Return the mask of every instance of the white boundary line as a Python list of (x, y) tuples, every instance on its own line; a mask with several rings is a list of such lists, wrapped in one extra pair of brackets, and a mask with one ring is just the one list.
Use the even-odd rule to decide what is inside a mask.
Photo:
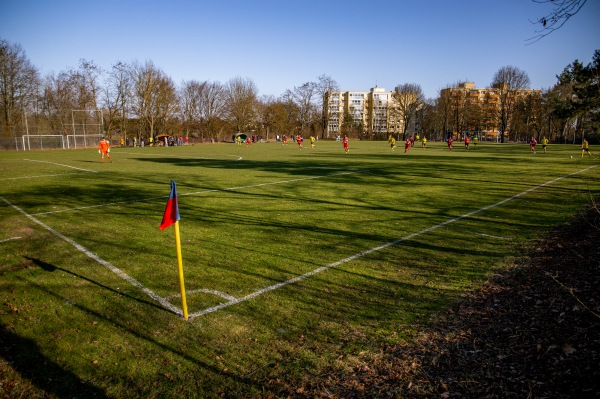
[(0, 181), (9, 180), (17, 180), (24, 179), (41, 178), (52, 177), (69, 175), (80, 174), (76, 172), (72, 172), (70, 173), (52, 174), (44, 175), (24, 176), (18, 177), (0, 178)]
[(15, 237), (11, 237), (6, 239), (0, 240), (0, 243), (8, 242), (9, 241), (21, 239), (23, 237), (18, 237), (19, 236)]
[(511, 240), (511, 238), (507, 237), (496, 236), (483, 233), (481, 233), (470, 231), (472, 232), (467, 232), (469, 233), (485, 237), (497, 239), (506, 240)]
[[(265, 186), (291, 183), (301, 181), (319, 179), (343, 175), (366, 172), (364, 171), (354, 171), (350, 172), (344, 172), (325, 175), (294, 179), (274, 182), (261, 183), (252, 185), (224, 188), (203, 190), (189, 193), (182, 194), (178, 193), (178, 197), (197, 195), (215, 192), (228, 191), (232, 191)], [(148, 197), (150, 198), (132, 200), (86, 206), (70, 208), (59, 210), (35, 213), (30, 215), (35, 216), (59, 213), (107, 206), (111, 206), (130, 203), (145, 202), (166, 198), (169, 196), (161, 196), (159, 197)]]
[(98, 173), (98, 171), (90, 170), (76, 167), (58, 163), (47, 161), (40, 160), (26, 159), (24, 158), (23, 160), (34, 162), (46, 163), (65, 167), (83, 171), (95, 173)]
[[(165, 158), (176, 158), (195, 159), (214, 160), (223, 161), (227, 161), (228, 159), (219, 158), (203, 157), (187, 156), (183, 155), (167, 154), (144, 153), (140, 153), (124, 151), (117, 151), (118, 154), (124, 154), (139, 155), (152, 157), (153, 156), (159, 156)], [(238, 158), (233, 161), (239, 161), (244, 158), (238, 155), (233, 155), (225, 154), (226, 157), (231, 157)]]
[[(580, 174), (599, 165), (593, 165), (584, 169), (552, 180), (524, 191), (513, 196), (493, 204), (448, 220), (439, 224), (371, 249), (366, 250), (293, 278), (264, 288), (242, 297), (236, 298), (222, 292), (211, 290), (195, 290), (195, 292), (201, 291), (215, 294), (226, 298), (230, 297), (229, 301), (189, 315), (189, 319), (205, 315), (251, 299), (291, 284), (299, 282), (319, 273), (395, 245), (452, 223), (498, 206), (536, 190), (568, 177)], [(0, 197), (4, 202), (37, 224), (41, 226), (71, 245), (90, 258), (103, 265), (123, 279), (139, 289), (151, 298), (159, 303), (166, 309), (180, 316), (183, 314), (182, 310), (168, 302), (168, 298), (172, 298), (177, 296), (161, 297), (121, 270), (93, 253), (81, 245), (70, 239), (34, 217), (4, 198)], [(284, 182), (315, 179), (325, 176), (289, 180)], [(263, 183), (252, 187), (284, 183), (283, 181), (273, 183)], [(358, 173), (356, 172), (348, 172), (343, 174)]]
[(587, 168), (552, 180), (524, 191), (511, 197), (490, 205), (446, 221), (434, 226), (429, 227), (420, 231), (371, 249), (356, 254), (325, 266), (320, 267), (304, 274), (293, 278), (264, 288), (240, 298), (230, 300), (230, 301), (188, 315), (190, 319), (212, 313), (230, 306), (238, 304), (291, 284), (299, 282), (321, 272), (387, 248), (447, 225), (498, 206), (522, 196), (538, 189), (554, 183), (565, 178), (582, 173), (597, 166), (594, 165)]
[(113, 265), (109, 262), (104, 260), (81, 245), (70, 239), (34, 217), (4, 198), (0, 197), (4, 202), (25, 216), (32, 221), (41, 226), (50, 232), (74, 247), (85, 255), (106, 267), (120, 277), (139, 289), (151, 298), (161, 304), (166, 309), (171, 311), (176, 314), (182, 315), (182, 311), (163, 298), (144, 286), (138, 281)]

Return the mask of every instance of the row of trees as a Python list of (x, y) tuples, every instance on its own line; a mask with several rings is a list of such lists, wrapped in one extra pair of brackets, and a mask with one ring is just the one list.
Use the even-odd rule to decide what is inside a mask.
[[(448, 89), (460, 87), (464, 82), (457, 82), (441, 90), (439, 96), (434, 99), (423, 99), (419, 85), (402, 85), (397, 88), (395, 95), (402, 105), (403, 110), (417, 109), (404, 115), (404, 122), (406, 127), (411, 118), (415, 118), (418, 132), (434, 139), (444, 139), (451, 134), (475, 134), (483, 132), (496, 131), (498, 140), (520, 141), (532, 136), (538, 139), (544, 136), (554, 142), (577, 142), (585, 135), (593, 142), (599, 142), (600, 124), (600, 51), (596, 50), (590, 63), (586, 66), (577, 60), (565, 68), (557, 78), (557, 82), (554, 87), (537, 91), (527, 90), (531, 84), (527, 73), (513, 66), (507, 66), (500, 68), (493, 78), (491, 84), (495, 91), (491, 91), (477, 101), (473, 101), (468, 90), (458, 93)], [(412, 97), (406, 94), (415, 93)]]
[(121, 137), (154, 137), (160, 134), (184, 135), (193, 138), (218, 140), (227, 138), (236, 132), (254, 132), (268, 136), (275, 132), (286, 134), (302, 132), (317, 135), (323, 132), (322, 100), (326, 91), (337, 88), (337, 83), (327, 75), (319, 76), (317, 82), (309, 82), (288, 90), (278, 98), (267, 96), (259, 97), (257, 88), (253, 81), (247, 78), (236, 77), (223, 84), (218, 82), (190, 80), (177, 84), (151, 61), (126, 63), (119, 62), (106, 72), (91, 61), (81, 60), (78, 68), (42, 77), (26, 56), (20, 45), (0, 40), (0, 137), (16, 137), (25, 134), (74, 134), (74, 110), (89, 110), (89, 119), (101, 114), (105, 135)]
[[(167, 74), (151, 62), (116, 63), (110, 70), (104, 70), (88, 60), (81, 60), (79, 67), (41, 77), (37, 68), (29, 61), (20, 45), (0, 39), (0, 137), (13, 138), (26, 134), (74, 134), (73, 110), (89, 110), (91, 115), (102, 115), (103, 133), (116, 138), (148, 137), (160, 134), (175, 134), (203, 140), (223, 140), (238, 132), (254, 132), (268, 139), (275, 134), (308, 134), (326, 138), (327, 117), (323, 112), (323, 102), (329, 90), (339, 90), (337, 82), (327, 75), (319, 76), (316, 82), (309, 82), (287, 90), (279, 97), (259, 96), (257, 87), (251, 79), (236, 77), (225, 83), (191, 80), (175, 84)], [(592, 62), (586, 66), (577, 61), (566, 67), (553, 88), (542, 91), (540, 96), (519, 98), (510, 95), (511, 91), (530, 86), (528, 75), (514, 67), (502, 67), (494, 77), (492, 83), (506, 88), (501, 97), (502, 105), (497, 116), (498, 130), (515, 135), (528, 133), (547, 136), (555, 140), (597, 132), (599, 124), (599, 88), (600, 52), (596, 51)], [(417, 126), (419, 132), (429, 137), (442, 139), (450, 132), (483, 130), (482, 123), (490, 118), (485, 107), (467, 102), (458, 104), (441, 91), (437, 98), (425, 100), (419, 84), (400, 84), (394, 94), (399, 105), (397, 118), (401, 119), (405, 130), (411, 123)], [(351, 130), (352, 126), (341, 126), (354, 136), (360, 136), (361, 132)]]

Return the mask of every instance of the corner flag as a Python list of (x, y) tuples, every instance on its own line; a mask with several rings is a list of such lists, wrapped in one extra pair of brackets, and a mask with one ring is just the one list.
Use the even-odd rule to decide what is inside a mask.
[(171, 181), (171, 189), (169, 198), (167, 202), (162, 221), (160, 227), (160, 231), (168, 227), (174, 223), (180, 220), (180, 216), (178, 206), (178, 199), (176, 191), (176, 185), (174, 181)]
[(175, 239), (176, 243), (176, 248), (178, 267), (179, 280), (182, 299), (182, 305), (183, 315), (186, 320), (188, 319), (188, 314), (185, 291), (184, 280), (181, 251), (179, 224), (180, 217), (178, 207), (178, 199), (176, 191), (176, 185), (174, 181), (171, 181), (171, 191), (168, 199), (160, 228), (162, 230), (174, 224)]

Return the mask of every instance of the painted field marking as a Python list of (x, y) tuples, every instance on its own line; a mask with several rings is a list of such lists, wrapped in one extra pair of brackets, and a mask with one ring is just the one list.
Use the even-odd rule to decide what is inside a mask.
[(68, 165), (52, 162), (48, 161), (38, 160), (26, 159), (22, 159), (24, 160), (34, 162), (46, 163), (65, 167), (83, 171), (95, 173), (98, 173), (98, 171), (90, 170), (76, 167)]
[(50, 174), (46, 175), (42, 175), (24, 176), (18, 177), (0, 178), (0, 181), (7, 180), (19, 180), (24, 179), (43, 178), (52, 177), (69, 175), (80, 174), (76, 172), (72, 172), (70, 173)]
[[(244, 302), (288, 285), (299, 282), (319, 273), (395, 245), (452, 223), (498, 206), (538, 189), (554, 183), (565, 178), (579, 174), (598, 166), (593, 165), (584, 169), (552, 180), (524, 191), (520, 193), (491, 205), (470, 212), (407, 236), (361, 252), (293, 278), (264, 288), (242, 297), (236, 298), (225, 293), (212, 290), (195, 290), (214, 294), (231, 299), (227, 302), (188, 315), (190, 319), (201, 316)], [(166, 309), (182, 317), (183, 311), (171, 304), (168, 300), (178, 296), (161, 297), (132, 277), (87, 249), (34, 217), (1, 196), (0, 198), (6, 203), (35, 223), (41, 226), (71, 245), (87, 256), (106, 267), (123, 279), (139, 289)], [(264, 183), (250, 187), (254, 187), (303, 180), (307, 180), (329, 176), (320, 176), (269, 183)], [(341, 174), (359, 173), (357, 172), (347, 172)], [(215, 192), (224, 190), (211, 190)]]
[[(179, 197), (198, 195), (216, 192), (228, 191), (232, 191), (251, 188), (282, 184), (285, 184), (308, 180), (321, 179), (331, 177), (363, 172), (365, 171), (353, 171), (349, 172), (344, 172), (318, 176), (271, 182), (262, 183), (250, 185), (215, 189), (210, 189), (193, 192), (190, 193), (178, 194)], [(101, 204), (69, 208), (59, 210), (35, 213), (30, 215), (35, 216), (59, 213), (94, 208), (141, 202), (147, 202), (160, 199), (163, 200), (169, 197), (167, 196), (161, 196), (159, 197), (151, 197), (143, 199), (139, 199), (123, 201)]]
[(189, 319), (205, 315), (249, 300), (291, 284), (297, 283), (314, 275), (381, 250), (385, 249), (450, 224), (501, 205), (527, 194), (540, 188), (547, 186), (565, 178), (580, 174), (599, 165), (593, 165), (584, 169), (552, 180), (524, 191), (494, 204), (475, 210), (433, 226), (429, 227), (417, 232), (374, 248), (366, 250), (325, 266), (320, 267), (304, 274), (293, 278), (264, 288), (242, 297), (190, 314)]
[(4, 202), (22, 214), (35, 223), (41, 226), (53, 234), (74, 247), (82, 253), (97, 262), (106, 267), (118, 276), (143, 292), (151, 298), (162, 305), (166, 309), (176, 314), (182, 315), (183, 312), (163, 298), (158, 295), (151, 290), (147, 288), (138, 281), (113, 265), (90, 251), (86, 248), (57, 231), (26, 212), (3, 197), (0, 197)]
[[(142, 156), (148, 156), (150, 157), (155, 156), (159, 156), (165, 158), (178, 158), (193, 159), (216, 160), (221, 161), (227, 159), (217, 158), (204, 157), (190, 156), (170, 154), (159, 154), (141, 153), (137, 153), (125, 151), (116, 151), (120, 154), (126, 154)], [(235, 155), (226, 154), (223, 156), (236, 158), (235, 161), (239, 161), (243, 159), (243, 157)]]
[(0, 243), (2, 243), (14, 240), (22, 239), (22, 237), (18, 237), (19, 236), (15, 237), (11, 237), (6, 239), (0, 240)]

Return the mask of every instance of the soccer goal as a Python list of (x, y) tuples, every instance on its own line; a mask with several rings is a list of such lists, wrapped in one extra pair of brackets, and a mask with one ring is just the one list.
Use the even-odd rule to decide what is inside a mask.
[(22, 146), (23, 150), (50, 149), (65, 149), (65, 141), (63, 135), (22, 135)]
[(77, 135), (73, 134), (71, 135), (67, 135), (67, 148), (85, 148), (94, 147), (98, 146), (98, 144), (102, 136), (101, 134)]
[(72, 109), (72, 134), (67, 136), (67, 148), (85, 148), (97, 146), (100, 139), (103, 135), (103, 120), (102, 111), (98, 110), (78, 110)]

